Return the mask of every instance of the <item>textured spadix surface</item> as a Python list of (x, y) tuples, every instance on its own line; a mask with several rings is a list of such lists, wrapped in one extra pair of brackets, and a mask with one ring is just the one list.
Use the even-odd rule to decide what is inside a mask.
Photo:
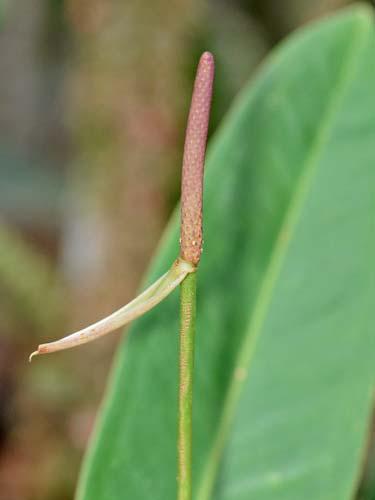
[[(205, 246), (199, 271), (194, 419), (194, 499), (239, 500), (344, 500), (352, 497), (360, 469), (370, 417), (374, 385), (375, 323), (374, 257), (375, 253), (375, 96), (374, 32), (371, 12), (361, 6), (298, 32), (273, 53), (237, 102), (209, 148), (205, 194)], [(178, 297), (176, 293), (133, 325), (119, 352), (101, 416), (82, 471), (78, 495), (79, 500), (174, 500), (176, 492), (176, 439), (177, 415)], [(178, 220), (174, 217), (149, 274), (150, 281), (167, 269), (178, 253)]]

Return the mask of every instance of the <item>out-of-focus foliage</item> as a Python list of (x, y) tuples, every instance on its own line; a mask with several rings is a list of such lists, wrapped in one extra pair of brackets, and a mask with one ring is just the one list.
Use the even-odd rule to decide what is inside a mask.
[(0, 152), (0, 199), (2, 217), (15, 222), (21, 226), (37, 226), (46, 231), (56, 231), (61, 223), (61, 209), (64, 186), (64, 179), (58, 172), (29, 162), (25, 159), (18, 157), (15, 153), (2, 148)]
[[(194, 498), (199, 500), (218, 499), (242, 500), (253, 498), (272, 500), (306, 498), (345, 500), (354, 496), (371, 418), (374, 371), (373, 311), (375, 270), (372, 265), (375, 248), (372, 213), (375, 195), (375, 131), (374, 106), (375, 66), (370, 64), (375, 48), (373, 11), (358, 7), (296, 34), (272, 54), (253, 84), (246, 89), (212, 145), (207, 163), (205, 217), (205, 251), (199, 271), (199, 288), (194, 411)], [(134, 498), (172, 499), (176, 497), (177, 362), (178, 358), (178, 297), (174, 296), (133, 325), (120, 353), (101, 421), (84, 470), (77, 498), (84, 500), (102, 500), (124, 496)], [(176, 218), (150, 274), (150, 281), (163, 272), (178, 252), (178, 216)]]
[(1, 26), (3, 19), (4, 14), (5, 6), (4, 0), (1, 0), (0, 3), (0, 29), (1, 27)]
[[(28, 365), (27, 356), (38, 342), (56, 338), (122, 305), (134, 292), (179, 194), (179, 179), (186, 115), (196, 62), (202, 50), (211, 50), (216, 55), (217, 73), (211, 131), (215, 130), (236, 95), (271, 47), (296, 27), (350, 2), (346, 0), (285, 0), (278, 2), (271, 0), (185, 0), (175, 3), (165, 0), (116, 2), (112, 0), (0, 0), (0, 439), (0, 497), (9, 500), (71, 500), (82, 455), (104, 387), (117, 336), (76, 352), (59, 355)], [(360, 499), (371, 499), (372, 464), (370, 452)], [(223, 235), (233, 228), (222, 227)]]
[[(29, 246), (17, 235), (3, 224), (0, 224), (0, 291), (9, 313), (14, 306), (13, 315), (17, 315), (19, 322), (25, 321), (40, 333), (50, 330), (52, 324), (61, 322), (64, 300), (64, 296), (55, 271), (47, 258), (42, 256)], [(5, 318), (5, 309), (1, 315)]]

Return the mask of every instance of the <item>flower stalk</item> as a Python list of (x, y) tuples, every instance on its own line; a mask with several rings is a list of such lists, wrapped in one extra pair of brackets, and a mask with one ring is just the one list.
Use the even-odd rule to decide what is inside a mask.
[(214, 60), (211, 53), (205, 51), (200, 59), (195, 80), (187, 126), (183, 158), (181, 196), (181, 222), (180, 255), (169, 270), (148, 288), (132, 301), (105, 318), (81, 330), (56, 341), (39, 345), (37, 350), (30, 355), (29, 361), (36, 355), (50, 353), (74, 347), (89, 342), (118, 329), (149, 311), (180, 285), (180, 330), (179, 375), (178, 438), (178, 500), (192, 500), (192, 412), (193, 390), (194, 346), (196, 311), (196, 296), (197, 270), (203, 247), (203, 178), (206, 146), (211, 103), (214, 72)]
[[(180, 242), (181, 258), (197, 267), (199, 263), (203, 247), (203, 179), (206, 145), (211, 104), (214, 73), (214, 60), (212, 54), (205, 52), (201, 57), (198, 67), (194, 86), (186, 133), (183, 161), (181, 195), (181, 237)], [(192, 496), (192, 414), (193, 392), (194, 348), (196, 313), (196, 291), (197, 275), (196, 271), (191, 273), (181, 282), (180, 303), (179, 399), (178, 434), (178, 500), (191, 500)]]

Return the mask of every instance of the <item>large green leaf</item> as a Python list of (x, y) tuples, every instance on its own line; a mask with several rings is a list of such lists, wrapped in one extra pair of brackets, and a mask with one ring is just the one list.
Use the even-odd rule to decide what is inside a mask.
[[(361, 464), (372, 401), (375, 347), (372, 329), (375, 318), (374, 260), (375, 250), (375, 73), (372, 13), (360, 6), (297, 33), (271, 56), (249, 88), (244, 91), (210, 148), (206, 180), (205, 249), (199, 273), (199, 292), (194, 413), (194, 498), (198, 500), (287, 499), (341, 500), (352, 497)], [(81, 475), (78, 498), (88, 500), (141, 499), (174, 500), (176, 491), (176, 425), (177, 397), (178, 293), (136, 323), (119, 353), (102, 415)], [(178, 253), (178, 224), (175, 216), (149, 276), (150, 280), (164, 272)]]

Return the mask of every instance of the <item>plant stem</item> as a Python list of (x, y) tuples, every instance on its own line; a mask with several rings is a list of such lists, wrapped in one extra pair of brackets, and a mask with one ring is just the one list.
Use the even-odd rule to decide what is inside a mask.
[(193, 385), (194, 349), (195, 325), (196, 311), (196, 271), (187, 276), (181, 284), (180, 299), (180, 356), (179, 360), (180, 374), (179, 401), (178, 452), (179, 450), (178, 471), (178, 500), (191, 500), (192, 496), (192, 407)]

